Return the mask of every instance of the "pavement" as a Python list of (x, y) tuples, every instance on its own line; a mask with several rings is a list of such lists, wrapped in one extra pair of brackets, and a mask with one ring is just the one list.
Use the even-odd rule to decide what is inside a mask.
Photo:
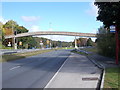
[(95, 89), (99, 86), (98, 85), (100, 79), (101, 69), (100, 69), (94, 64), (85, 56), (79, 54), (71, 53), (71, 54), (64, 63), (61, 67), (53, 77), (48, 83), (45, 87), (45, 89), (52, 88), (90, 88)]
[[(119, 63), (119, 65), (116, 65), (115, 61), (116, 61), (114, 58), (106, 57), (96, 53), (92, 52), (85, 51), (85, 50), (78, 49), (75, 51), (79, 52), (83, 52), (89, 55), (87, 57), (92, 61), (96, 63), (97, 65), (102, 67), (103, 68), (115, 67), (119, 67), (120, 65)], [(120, 63), (120, 61), (118, 62)]]
[(95, 54), (91, 53), (93, 54), (88, 55), (88, 58), (93, 61), (97, 63), (97, 64), (102, 66), (102, 68), (116, 67), (119, 67), (120, 65), (120, 64), (118, 65), (117, 66), (115, 62), (116, 60), (115, 59), (107, 57), (94, 53)]

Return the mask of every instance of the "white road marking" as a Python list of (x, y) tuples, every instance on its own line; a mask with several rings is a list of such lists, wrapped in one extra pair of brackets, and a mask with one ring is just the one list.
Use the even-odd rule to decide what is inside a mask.
[(17, 66), (10, 69), (11, 70), (21, 67), (22, 66)]
[(70, 54), (68, 57), (64, 62), (57, 72), (56, 72), (52, 78), (44, 88), (44, 90), (46, 90), (45, 87), (46, 89), (49, 85), (57, 75), (65, 64), (70, 56)]

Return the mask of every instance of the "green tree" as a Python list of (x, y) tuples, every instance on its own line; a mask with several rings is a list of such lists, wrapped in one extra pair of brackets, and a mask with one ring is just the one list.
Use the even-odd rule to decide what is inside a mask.
[(118, 2), (98, 2), (101, 0), (96, 0), (96, 2), (94, 4), (99, 7), (97, 8), (99, 9), (98, 12), (97, 20), (100, 20), (102, 22), (104, 22), (102, 23), (106, 26), (105, 27), (109, 28), (109, 26), (114, 24), (114, 21), (116, 23), (117, 27), (119, 27), (120, 29), (120, 1)]
[(99, 53), (100, 54), (111, 57), (115, 57), (115, 38), (114, 33), (107, 32), (105, 28), (104, 27), (104, 26), (100, 27), (98, 30), (97, 41), (97, 45)]
[[(120, 1), (118, 2), (98, 2), (101, 0), (96, 0), (94, 4), (97, 6), (98, 6), (98, 13), (97, 20), (99, 20), (104, 23), (105, 28), (108, 28), (106, 29), (109, 30), (110, 26), (112, 25), (116, 25), (117, 31), (119, 34), (119, 41), (120, 39)], [(108, 33), (106, 34), (98, 35), (98, 39), (97, 41), (100, 48), (101, 46), (101, 50), (102, 52), (103, 50), (107, 53), (105, 54), (110, 56), (110, 54), (108, 53), (115, 54), (115, 44), (114, 46), (115, 42), (115, 36), (114, 34), (110, 34), (109, 31), (106, 32)], [(112, 51), (108, 50), (108, 49), (107, 47), (103, 48), (102, 47), (104, 47), (100, 45), (102, 45), (102, 44), (106, 46), (108, 45), (109, 49), (112, 49), (110, 50)], [(105, 42), (104, 43), (104, 44), (99, 42), (101, 42), (101, 40), (107, 41)], [(109, 52), (106, 52), (106, 48), (108, 51)], [(101, 39), (100, 37), (101, 35)], [(111, 56), (113, 56), (112, 54)], [(108, 41), (110, 42), (107, 42)], [(112, 52), (114, 53), (111, 53)]]
[(6, 22), (3, 26), (3, 28), (13, 28), (15, 30), (18, 25), (17, 22), (13, 21), (14, 20), (10, 20)]
[(28, 30), (23, 26), (19, 26), (16, 28), (17, 34), (24, 33), (28, 32), (30, 30)]
[(87, 46), (93, 46), (93, 42), (90, 37), (87, 41)]

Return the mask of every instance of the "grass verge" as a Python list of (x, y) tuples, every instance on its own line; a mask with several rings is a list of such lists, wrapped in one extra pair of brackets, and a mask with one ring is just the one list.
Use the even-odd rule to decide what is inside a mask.
[(76, 50), (72, 50), (71, 52), (83, 55), (88, 55), (86, 53), (82, 52), (77, 52)]
[(105, 75), (104, 86), (104, 90), (106, 90), (106, 88), (113, 88), (117, 90), (120, 90), (120, 72), (119, 67), (115, 68), (106, 68), (105, 71), (106, 71)]
[(84, 48), (80, 50), (82, 50), (95, 53), (98, 53), (98, 51), (97, 47), (94, 47), (90, 48)]
[(2, 55), (2, 58), (0, 58), (0, 62), (5, 62), (14, 60), (28, 57), (29, 56), (31, 56), (44, 53), (47, 52), (53, 51), (55, 49), (50, 49), (52, 50), (43, 50), (35, 51), (24, 53), (18, 53), (5, 55)]

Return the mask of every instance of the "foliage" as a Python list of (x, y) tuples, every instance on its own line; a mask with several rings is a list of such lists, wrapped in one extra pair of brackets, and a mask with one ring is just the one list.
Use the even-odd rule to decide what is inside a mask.
[[(40, 42), (41, 40), (43, 44), (44, 49), (45, 48), (47, 47), (47, 44), (49, 48), (50, 47), (50, 43), (51, 42), (51, 47), (54, 47), (52, 48), (57, 47), (68, 47), (72, 46), (72, 42), (68, 42), (60, 41), (54, 41), (46, 38), (40, 37), (34, 37), (36, 42), (36, 47), (39, 48), (40, 47), (41, 49)], [(50, 42), (48, 43), (47, 42), (48, 39)]]
[(4, 31), (3, 24), (4, 23), (0, 22), (0, 47), (1, 49), (3, 47), (2, 42), (5, 40), (4, 35)]
[(97, 1), (94, 3), (97, 7), (98, 5), (98, 13), (97, 20), (101, 20), (99, 21), (103, 22), (104, 26), (105, 27), (101, 28), (101, 32), (99, 32), (98, 39), (97, 39), (99, 50), (100, 53), (105, 55), (108, 56), (114, 57), (115, 55), (115, 34), (110, 34), (109, 31), (105, 31), (108, 30), (109, 30), (109, 29), (111, 25), (115, 25), (117, 29), (117, 31), (119, 35), (119, 41), (120, 39), (120, 1), (118, 2), (99, 2), (99, 0), (95, 0)]
[[(54, 47), (63, 47), (61, 46), (66, 47), (70, 47), (72, 44), (72, 42), (68, 42), (54, 41), (51, 40), (46, 38), (38, 37), (27, 36), (25, 37), (20, 37), (16, 38), (16, 42), (18, 46), (18, 48), (34, 48), (32, 47), (37, 48), (41, 48), (40, 43), (41, 40), (43, 44), (44, 45), (41, 47), (47, 48), (45, 47), (50, 47), (50, 42), (51, 42), (51, 46)], [(3, 39), (3, 43), (7, 48), (8, 43), (11, 42), (13, 48), (14, 42), (13, 41), (15, 40), (12, 39), (6, 39), (5, 41), (4, 36), (5, 35), (13, 35), (14, 33), (14, 35), (22, 33), (25, 33), (29, 31), (29, 30), (24, 27), (25, 26), (20, 26), (17, 24), (18, 23), (12, 20), (10, 20), (4, 24), (0, 23), (0, 26), (2, 24), (3, 37), (2, 41)], [(22, 42), (22, 45), (18, 44), (21, 42)], [(47, 39), (49, 42), (49, 43), (47, 43)]]
[[(87, 40), (87, 38), (80, 38), (76, 39), (77, 41), (77, 45), (78, 47), (82, 46), (86, 46)], [(75, 45), (75, 41), (74, 39), (73, 45)]]
[(28, 31), (25, 27), (21, 26), (19, 26), (16, 28), (17, 34), (28, 32)]
[(99, 8), (98, 13), (97, 20), (98, 20), (102, 21), (106, 28), (107, 26), (109, 29), (109, 26), (114, 24), (115, 21), (116, 25), (120, 27), (120, 1), (118, 2), (99, 2), (99, 0), (95, 0), (97, 1), (94, 3), (97, 7), (98, 5), (98, 10)]
[(87, 41), (87, 46), (93, 46), (93, 42), (90, 37)]
[(103, 27), (105, 26), (99, 28), (99, 32), (97, 36), (97, 45), (99, 53), (106, 56), (114, 57), (115, 55), (115, 37), (114, 33), (107, 32), (105, 28)]
[[(95, 43), (90, 39), (92, 38), (86, 39), (88, 38), (80, 38), (76, 39), (77, 41), (77, 45), (78, 47), (85, 46), (95, 46)], [(74, 40), (73, 45), (75, 45), (75, 41)]]
[(13, 21), (14, 20), (10, 20), (6, 22), (3, 26), (3, 28), (12, 28), (14, 31), (18, 25), (17, 22)]
[[(2, 29), (4, 29), (1, 31), (5, 32), (1, 35), (5, 36), (3, 35), (12, 35), (16, 33), (17, 34), (28, 32), (29, 30), (28, 31), (25, 27), (21, 26), (18, 25), (17, 22), (13, 21), (14, 20), (10, 20), (4, 24)], [(31, 36), (27, 36), (29, 37), (24, 37), (16, 38), (16, 41), (18, 45), (18, 48), (33, 48), (31, 47), (35, 46), (36, 43), (33, 37)], [(8, 42), (12, 42), (11, 43), (13, 47), (13, 39), (7, 39), (5, 40), (3, 36), (3, 40), (2, 38), (3, 42), (3, 43), (6, 47), (8, 43)], [(19, 45), (20, 40), (22, 42), (22, 46)], [(28, 47), (25, 46), (28, 45)]]

